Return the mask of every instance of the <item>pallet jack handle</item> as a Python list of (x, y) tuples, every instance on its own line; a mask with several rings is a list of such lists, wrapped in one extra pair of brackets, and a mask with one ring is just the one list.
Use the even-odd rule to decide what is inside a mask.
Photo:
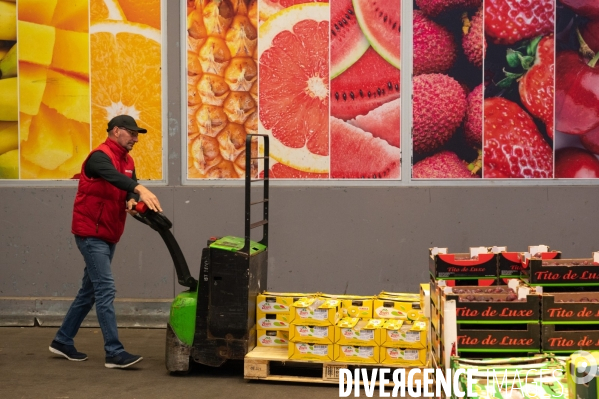
[(192, 290), (196, 288), (198, 283), (196, 279), (191, 276), (186, 260), (175, 238), (171, 232), (172, 222), (162, 213), (150, 210), (144, 202), (139, 201), (134, 209), (138, 212), (134, 218), (150, 227), (159, 233), (166, 245), (173, 261), (179, 284), (183, 286), (188, 287)]
[[(239, 251), (248, 255), (250, 254), (250, 231), (255, 228), (263, 226), (263, 235), (259, 243), (268, 247), (268, 215), (269, 193), (269, 136), (266, 134), (247, 134), (246, 139), (245, 191), (245, 242), (244, 247)], [(263, 180), (263, 199), (251, 203), (251, 186), (252, 182), (259, 182)], [(252, 153), (251, 146), (253, 137), (262, 137), (264, 141), (263, 151), (263, 156), (252, 157)], [(260, 160), (261, 158), (264, 162), (263, 169), (264, 173), (263, 178), (252, 179), (252, 160)], [(251, 224), (251, 205), (263, 204), (263, 219)]]

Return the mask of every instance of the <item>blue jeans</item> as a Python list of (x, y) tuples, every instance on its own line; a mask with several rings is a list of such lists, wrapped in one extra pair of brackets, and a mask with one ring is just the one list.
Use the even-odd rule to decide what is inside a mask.
[(102, 331), (106, 356), (115, 356), (125, 350), (118, 337), (117, 323), (113, 303), (116, 292), (114, 281), (111, 270), (111, 263), (115, 250), (116, 244), (112, 244), (97, 238), (75, 236), (76, 243), (85, 260), (85, 266), (81, 287), (75, 299), (71, 305), (55, 338), (59, 342), (66, 345), (74, 345), (74, 339), (83, 321), (95, 303), (98, 321)]

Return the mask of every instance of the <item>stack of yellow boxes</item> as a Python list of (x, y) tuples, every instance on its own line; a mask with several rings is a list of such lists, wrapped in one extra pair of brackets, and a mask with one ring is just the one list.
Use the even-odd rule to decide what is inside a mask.
[(366, 363), (377, 364), (379, 361), (379, 344), (377, 343), (378, 331), (383, 321), (372, 319), (373, 305), (373, 296), (338, 295), (336, 296), (330, 296), (340, 301), (341, 305), (341, 313), (343, 317), (337, 324), (335, 330), (334, 361), (350, 363)]
[(373, 316), (385, 320), (380, 331), (380, 350), (379, 359), (381, 364), (417, 367), (423, 367), (427, 366), (428, 319), (421, 310), (421, 294), (413, 294), (381, 292), (374, 301)]
[(289, 342), (288, 351), (290, 359), (300, 360), (333, 361), (334, 357), (335, 327), (340, 317), (341, 312), (339, 300), (317, 296), (301, 298), (292, 304), (291, 308), (289, 330)]
[(291, 317), (291, 305), (300, 298), (311, 296), (313, 294), (265, 292), (257, 296), (256, 318), (257, 338), (257, 346), (262, 347), (272, 347), (287, 348), (289, 339), (289, 325)]

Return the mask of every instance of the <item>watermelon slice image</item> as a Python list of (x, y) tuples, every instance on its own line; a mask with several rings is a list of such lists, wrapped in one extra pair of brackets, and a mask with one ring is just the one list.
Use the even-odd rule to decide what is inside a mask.
[(330, 74), (331, 79), (336, 77), (356, 62), (364, 53), (370, 45), (368, 41), (362, 32), (356, 18), (352, 2), (352, 0), (333, 0), (331, 3), (331, 26), (330, 49), (330, 61), (331, 65)]
[(344, 120), (352, 119), (360, 115), (365, 115), (370, 111), (388, 102), (400, 98), (400, 70), (389, 63), (370, 47), (358, 61), (336, 78), (331, 81), (331, 115)]
[(363, 130), (335, 117), (330, 117), (331, 163), (330, 170), (331, 178), (359, 179), (368, 178), (396, 179), (400, 178), (400, 165), (401, 153), (399, 148), (390, 145), (385, 140), (375, 137), (370, 133)]
[(400, 97), (398, 99), (388, 102), (369, 112), (365, 115), (360, 115), (353, 119), (346, 121), (349, 123), (367, 132), (372, 133), (374, 137), (385, 139), (391, 145), (400, 148), (400, 120), (401, 116), (400, 107)]
[(361, 29), (371, 46), (387, 61), (397, 68), (400, 68), (400, 45), (401, 23), (401, 0), (353, 0), (353, 4), (357, 19)]

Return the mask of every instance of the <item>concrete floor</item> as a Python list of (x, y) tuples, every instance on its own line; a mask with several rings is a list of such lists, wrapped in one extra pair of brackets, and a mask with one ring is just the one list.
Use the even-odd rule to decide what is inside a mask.
[[(195, 364), (186, 376), (170, 375), (164, 367), (165, 329), (120, 329), (120, 338), (128, 352), (144, 356), (143, 361), (129, 369), (105, 369), (102, 333), (98, 328), (82, 328), (76, 338), (76, 348), (89, 356), (85, 362), (72, 362), (49, 352), (48, 347), (54, 336), (57, 328), (29, 327), (0, 327), (0, 398), (7, 399), (51, 398), (62, 399), (80, 399), (109, 398), (113, 399), (196, 398), (224, 398), (255, 399), (264, 398), (315, 399), (339, 397), (339, 385), (292, 383), (247, 380), (243, 379), (243, 366), (241, 362), (229, 364), (220, 368), (212, 368)], [(360, 397), (365, 397), (362, 390)]]

